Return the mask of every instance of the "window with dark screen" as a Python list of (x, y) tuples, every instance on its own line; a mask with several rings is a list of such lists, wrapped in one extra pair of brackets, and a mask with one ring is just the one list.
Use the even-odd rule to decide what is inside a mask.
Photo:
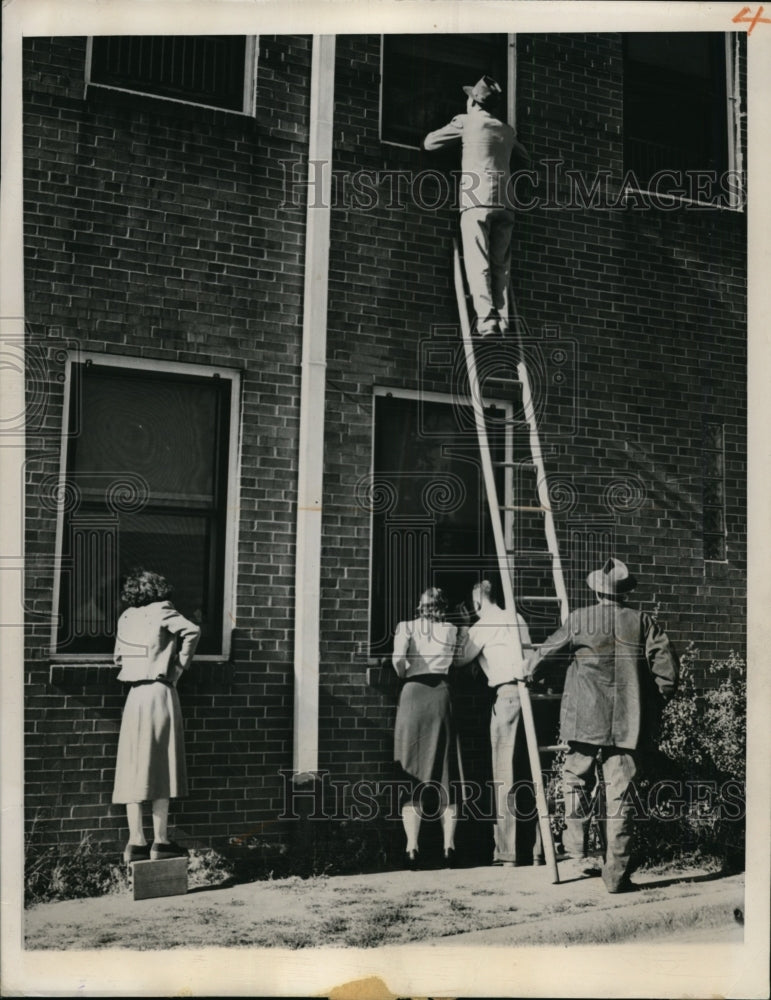
[[(728, 129), (725, 40), (724, 33), (643, 32), (627, 34), (624, 38), (624, 170), (632, 171), (643, 189), (651, 186), (651, 178), (658, 172), (712, 171), (720, 173), (728, 168)], [(657, 190), (664, 191), (682, 186), (682, 179), (659, 180)]]
[[(389, 393), (375, 396), (375, 430), (374, 473), (370, 491), (373, 516), (370, 643), (372, 655), (390, 654), (396, 623), (414, 617), (420, 594), (429, 586), (443, 587), (452, 606), (469, 599), (472, 587), (482, 575), (497, 576), (497, 561), (482, 480), (479, 453), (470, 407), (453, 402), (413, 398)], [(490, 438), (494, 457), (501, 460), (505, 454), (502, 439)]]
[(180, 611), (203, 628), (198, 653), (221, 654), (223, 638), (223, 601), (226, 554), (228, 477), (234, 385), (229, 377), (200, 377), (86, 362), (72, 367), (62, 532), (59, 613), (56, 648), (59, 653), (111, 653), (113, 647), (121, 578), (133, 567), (141, 566), (162, 573), (174, 587), (173, 601)]

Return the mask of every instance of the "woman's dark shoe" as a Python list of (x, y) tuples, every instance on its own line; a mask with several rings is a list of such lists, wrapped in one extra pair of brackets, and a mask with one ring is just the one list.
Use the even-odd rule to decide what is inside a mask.
[(405, 852), (406, 866), (408, 869), (415, 870), (418, 868), (419, 860), (418, 851), (414, 849)]
[(455, 848), (445, 848), (443, 854), (444, 868), (454, 868), (456, 861), (456, 853)]
[(128, 864), (138, 861), (150, 860), (150, 849), (148, 845), (136, 845), (128, 843), (123, 853), (124, 862)]
[(154, 842), (150, 850), (150, 860), (164, 860), (182, 857), (187, 858), (189, 854), (188, 850), (182, 847), (175, 842), (171, 841), (167, 843)]

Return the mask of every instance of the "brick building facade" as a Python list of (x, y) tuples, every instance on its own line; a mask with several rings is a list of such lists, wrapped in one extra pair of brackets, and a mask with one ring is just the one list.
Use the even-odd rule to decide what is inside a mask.
[[(201, 653), (181, 688), (192, 795), (173, 807), (178, 833), (200, 845), (272, 826), (284, 808), (285, 771), (320, 770), (347, 781), (390, 777), (395, 694), (378, 665), (397, 621), (407, 616), (421, 586), (438, 580), (459, 601), (479, 574), (492, 566), (473, 435), (454, 424), (464, 402), (457, 310), (452, 282), (452, 241), (457, 229), (452, 163), (420, 151), (413, 136), (463, 108), (453, 80), (493, 64), (506, 79), (508, 112), (532, 158), (517, 187), (521, 203), (514, 240), (514, 284), (536, 381), (546, 461), (572, 603), (588, 601), (584, 575), (611, 551), (628, 562), (640, 581), (636, 602), (658, 612), (679, 649), (694, 640), (703, 663), (744, 647), (746, 550), (746, 218), (742, 206), (744, 38), (722, 36), (656, 57), (620, 35), (552, 35), (450, 37), (431, 47), (376, 35), (340, 36), (323, 49), (306, 36), (259, 37), (228, 58), (244, 66), (244, 104), (235, 110), (133, 92), (126, 75), (97, 82), (98, 52), (87, 38), (27, 38), (24, 48), (25, 287), (28, 342), (25, 731), (27, 819), (42, 818), (52, 839), (75, 842), (86, 832), (110, 846), (124, 839), (124, 809), (109, 803), (123, 696), (108, 658), (117, 578), (133, 559), (152, 560), (176, 582), (179, 608), (205, 624)], [(705, 121), (704, 136), (650, 138), (639, 98), (648, 83), (682, 88), (673, 64), (694, 86), (688, 117)], [(459, 682), (460, 719), (470, 775), (486, 775), (485, 691), (467, 677)], [(322, 491), (308, 515), (300, 481), (314, 489), (309, 433), (323, 433)], [(323, 395), (304, 433), (303, 399), (323, 364)], [(515, 405), (494, 364), (487, 389), (501, 411)], [(649, 179), (663, 164), (676, 172), (667, 189)], [(523, 611), (544, 635), (550, 623), (524, 601)], [(526, 568), (519, 589), (541, 585), (540, 570)], [(318, 111), (324, 94), (335, 96), (331, 123)], [(322, 362), (307, 349), (312, 337), (325, 349)], [(521, 543), (538, 527), (523, 524)]]

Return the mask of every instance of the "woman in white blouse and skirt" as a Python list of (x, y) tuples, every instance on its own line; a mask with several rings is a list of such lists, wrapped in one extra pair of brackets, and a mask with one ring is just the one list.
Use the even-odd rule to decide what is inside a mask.
[[(169, 800), (188, 794), (182, 718), (176, 684), (190, 664), (200, 636), (200, 628), (177, 611), (168, 599), (172, 589), (163, 577), (146, 569), (132, 570), (123, 586), (121, 596), (127, 607), (118, 622), (114, 661), (121, 669), (117, 678), (129, 687), (121, 723), (112, 802), (126, 805), (129, 835), (124, 857), (127, 862), (185, 857), (189, 852), (168, 838)], [(151, 801), (154, 836), (152, 847), (148, 846), (143, 829), (142, 804)]]
[(420, 797), (428, 782), (439, 793), (444, 807), (441, 813), (443, 831), (445, 864), (452, 862), (457, 814), (456, 790), (462, 777), (460, 750), (454, 726), (447, 675), (453, 659), (457, 635), (456, 627), (445, 620), (447, 602), (440, 588), (430, 588), (422, 595), (418, 608), (419, 618), (399, 623), (394, 638), (393, 666), (404, 683), (399, 696), (396, 719), (394, 759), (412, 783), (410, 799), (402, 804), (401, 816), (407, 840), (406, 851), (408, 865), (415, 866), (418, 858), (418, 838), (421, 821)]

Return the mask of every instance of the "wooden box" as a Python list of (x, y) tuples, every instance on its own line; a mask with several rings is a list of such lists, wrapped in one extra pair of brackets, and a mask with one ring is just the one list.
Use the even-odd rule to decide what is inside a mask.
[(133, 862), (130, 866), (133, 878), (133, 899), (137, 900), (156, 897), (184, 894), (187, 892), (187, 858), (174, 858), (170, 859), (154, 861), (150, 860)]

